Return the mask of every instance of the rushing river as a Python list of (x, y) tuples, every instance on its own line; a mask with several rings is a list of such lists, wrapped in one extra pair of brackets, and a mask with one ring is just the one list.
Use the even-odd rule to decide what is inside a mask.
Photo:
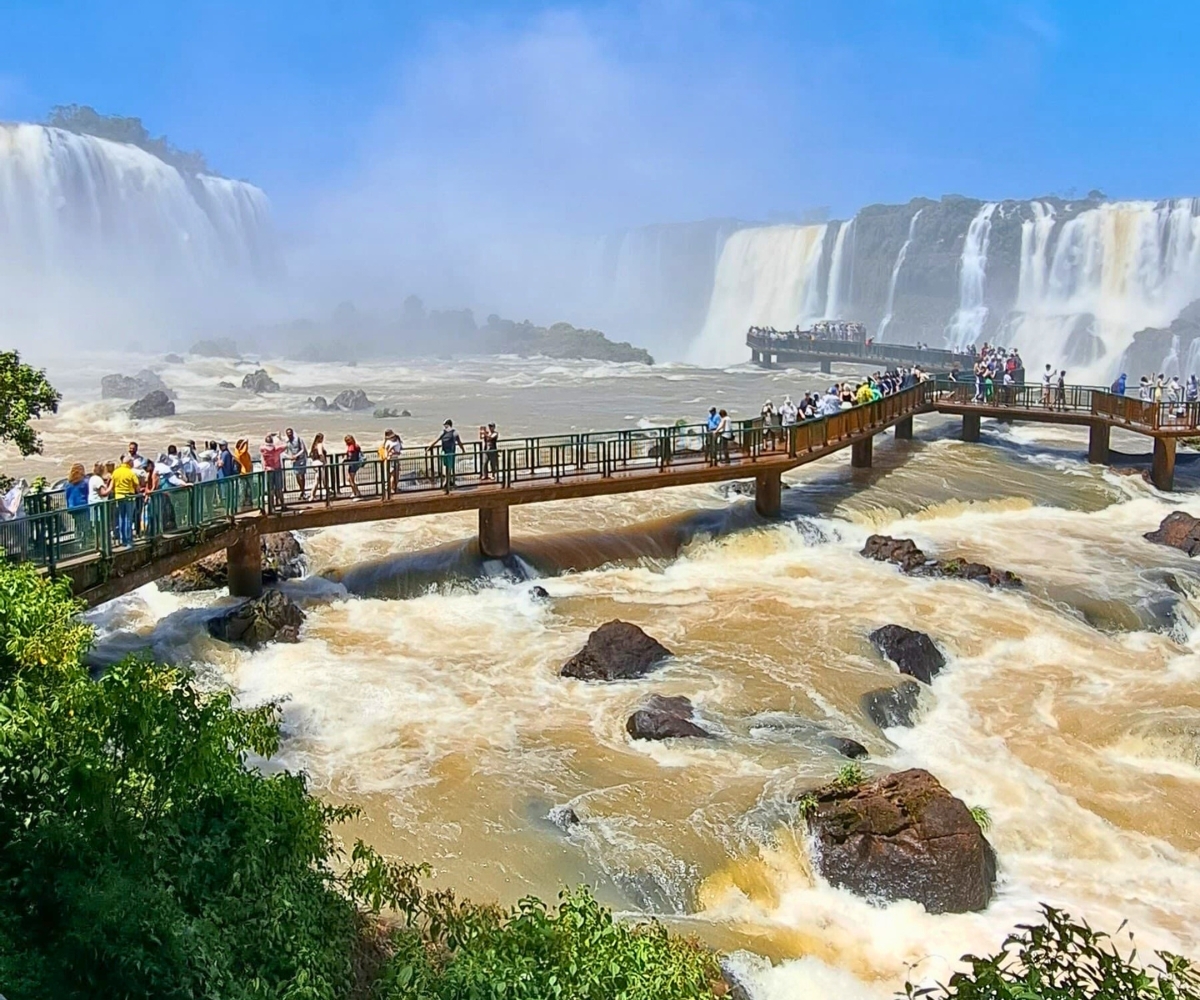
[[(513, 508), (514, 550), (552, 595), (548, 603), (531, 599), (530, 584), (477, 562), (465, 542), (475, 531), (471, 514), (393, 521), (314, 531), (302, 538), (312, 575), (288, 587), (310, 614), (302, 643), (247, 654), (213, 642), (200, 625), (216, 595), (168, 596), (151, 586), (94, 613), (109, 653), (141, 644), (195, 668), (207, 684), (230, 684), (247, 703), (286, 698), (283, 765), (306, 770), (317, 793), (364, 809), (345, 831), (396, 854), (433, 863), (441, 880), (478, 899), (553, 896), (560, 884), (587, 881), (622, 913), (659, 915), (742, 958), (765, 998), (888, 997), (906, 978), (943, 977), (958, 954), (994, 948), (1044, 900), (1113, 930), (1126, 917), (1140, 944), (1200, 953), (1200, 632), (1200, 575), (1183, 554), (1141, 539), (1172, 508), (1200, 514), (1194, 494), (1161, 495), (1141, 479), (1085, 464), (1085, 435), (1062, 428), (984, 425), (984, 444), (959, 443), (954, 420), (923, 417), (913, 442), (877, 441), (873, 470), (850, 470), (847, 452), (791, 474), (780, 523), (757, 520), (751, 501), (712, 486)], [(67, 396), (60, 416), (43, 421), (46, 456), (4, 468), (61, 475), (71, 459), (115, 458), (131, 433), (152, 453), (170, 441), (254, 435), (285, 426), (378, 444), (385, 423), (370, 416), (305, 412), (304, 398), (352, 387), (415, 416), (391, 421), (410, 444), (427, 444), (448, 415), (470, 436), (481, 421), (496, 420), (505, 436), (700, 420), (711, 402), (739, 417), (824, 383), (820, 374), (496, 359), (381, 365), (268, 364), (284, 392), (261, 398), (215, 387), (253, 368), (216, 360), (161, 366), (161, 377), (179, 393), (177, 417), (133, 425), (118, 402), (99, 400), (98, 376), (119, 369), (116, 358), (84, 357), (49, 372)], [(869, 746), (868, 772), (924, 766), (967, 803), (987, 807), (1001, 867), (998, 897), (982, 914), (930, 916), (914, 903), (873, 906), (815, 878), (788, 799), (832, 776), (843, 761), (821, 743), (822, 730), (850, 736)], [(929, 632), (949, 656), (916, 727), (879, 732), (858, 708), (863, 692), (894, 683), (897, 672), (871, 649), (866, 633), (890, 621)], [(668, 667), (635, 684), (593, 685), (558, 678), (557, 670), (597, 625), (616, 616), (636, 623), (678, 653)], [(998, 592), (972, 583), (910, 578), (856, 554), (872, 531), (911, 537), (936, 556), (964, 556), (1017, 572), (1026, 589)], [(717, 741), (631, 743), (624, 719), (649, 692), (688, 695)], [(564, 832), (547, 817), (568, 804), (583, 822)], [(1182, 460), (1176, 483), (1185, 491), (1200, 484), (1192, 465)], [(1148, 441), (1115, 433), (1115, 449), (1147, 452)]]

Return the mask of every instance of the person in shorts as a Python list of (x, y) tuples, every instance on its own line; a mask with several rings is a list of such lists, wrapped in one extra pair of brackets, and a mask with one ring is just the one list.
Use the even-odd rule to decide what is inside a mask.
[(443, 474), (443, 484), (446, 491), (454, 490), (455, 482), (455, 469), (457, 453), (460, 449), (465, 452), (465, 446), (460, 436), (453, 426), (452, 420), (447, 419), (444, 423), (442, 433), (431, 443), (430, 448), (436, 451), (440, 449)]

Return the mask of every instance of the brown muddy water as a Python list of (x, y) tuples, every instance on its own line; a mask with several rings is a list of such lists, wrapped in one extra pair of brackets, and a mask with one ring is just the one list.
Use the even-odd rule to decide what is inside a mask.
[[(919, 417), (916, 442), (879, 441), (873, 470), (853, 470), (841, 455), (791, 475), (781, 522), (761, 522), (746, 499), (709, 486), (514, 508), (512, 564), (480, 564), (470, 548), (471, 514), (351, 526), (306, 534), (311, 576), (290, 589), (309, 603), (304, 642), (248, 654), (211, 641), (201, 626), (215, 595), (168, 596), (150, 586), (93, 614), (111, 651), (142, 645), (194, 667), (207, 684), (229, 684), (246, 703), (286, 698), (283, 766), (305, 769), (319, 795), (363, 806), (363, 819), (344, 830), (389, 852), (433, 863), (440, 879), (479, 899), (555, 894), (560, 884), (587, 881), (623, 914), (657, 914), (739, 955), (766, 998), (887, 997), (906, 977), (939, 978), (962, 952), (993, 948), (1044, 900), (1111, 929), (1127, 917), (1141, 944), (1200, 953), (1200, 659), (1196, 629), (1200, 577), (1185, 556), (1141, 539), (1172, 508), (1200, 514), (1199, 475), (1184, 461), (1177, 494), (1162, 495), (1140, 480), (1084, 464), (1084, 437), (1066, 429), (987, 425), (979, 446), (954, 441), (954, 421)], [(217, 360), (156, 366), (179, 395), (177, 417), (133, 426), (118, 403), (98, 400), (99, 375), (120, 369), (117, 359), (95, 355), (50, 366), (67, 399), (61, 415), (45, 422), (46, 456), (13, 468), (61, 476), (70, 460), (114, 457), (132, 433), (148, 452), (175, 440), (262, 433), (286, 425), (338, 441), (348, 429), (373, 446), (384, 427), (369, 416), (313, 414), (300, 408), (305, 397), (353, 387), (416, 416), (394, 422), (408, 442), (425, 443), (447, 415), (468, 430), (490, 418), (510, 435), (699, 420), (711, 402), (748, 417), (763, 401), (821, 386), (820, 374), (490, 359), (395, 366), (269, 365), (285, 392), (261, 398), (215, 387), (251, 368)], [(788, 798), (832, 776), (842, 762), (820, 740), (828, 730), (869, 746), (868, 772), (923, 766), (969, 804), (987, 807), (1000, 863), (999, 896), (983, 914), (930, 916), (915, 904), (870, 905), (815, 877)], [(858, 708), (860, 694), (896, 680), (865, 635), (888, 621), (928, 631), (949, 655), (915, 728), (878, 731)], [(678, 653), (665, 669), (637, 683), (597, 686), (559, 678), (556, 671), (597, 625), (616, 616), (637, 623)], [(994, 592), (967, 582), (911, 579), (856, 554), (871, 531), (908, 536), (938, 556), (967, 556), (1020, 574), (1025, 590)], [(650, 692), (688, 695), (718, 740), (704, 743), (631, 743), (624, 719)], [(564, 832), (547, 817), (568, 804), (583, 822)], [(540, 577), (552, 600), (534, 601), (527, 576)], [(1115, 436), (1115, 448), (1145, 453), (1146, 441)]]

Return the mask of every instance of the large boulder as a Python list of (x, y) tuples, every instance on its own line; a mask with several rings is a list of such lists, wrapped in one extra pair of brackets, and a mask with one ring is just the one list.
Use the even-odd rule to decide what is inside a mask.
[(904, 680), (897, 686), (869, 691), (862, 696), (860, 703), (865, 714), (881, 729), (885, 729), (898, 726), (911, 727), (914, 723), (920, 700), (921, 688), (915, 680)]
[[(260, 536), (263, 564), (263, 582), (269, 584), (301, 577), (304, 571), (304, 551), (291, 531)], [(156, 581), (158, 588), (165, 592), (182, 593), (224, 588), (228, 583), (226, 555), (220, 551)]]
[(890, 562), (899, 566), (903, 572), (915, 576), (966, 579), (984, 583), (989, 586), (1022, 586), (1022, 580), (1012, 572), (995, 570), (985, 564), (956, 560), (932, 560), (910, 539), (898, 539), (884, 535), (871, 535), (860, 554), (872, 559)]
[(134, 376), (119, 374), (105, 375), (101, 380), (101, 398), (138, 399), (155, 390), (162, 390), (171, 399), (175, 395), (156, 373), (148, 369), (143, 369)]
[(269, 642), (299, 642), (299, 629), (306, 617), (300, 607), (277, 590), (268, 590), (261, 597), (244, 602), (207, 621), (207, 629), (213, 637), (226, 642), (244, 645), (252, 649), (257, 648)]
[(914, 769), (888, 775), (851, 787), (835, 783), (814, 792), (815, 806), (806, 812), (808, 827), (816, 842), (814, 854), (819, 872), (832, 884), (865, 897), (886, 900), (910, 899), (920, 903), (931, 913), (982, 911), (992, 899), (996, 874), (996, 855), (966, 805), (947, 791), (928, 771)]
[(851, 759), (866, 758), (870, 753), (863, 744), (851, 738), (835, 734), (825, 733), (821, 738), (823, 743), (843, 756)]
[(1144, 536), (1148, 541), (1176, 548), (1193, 557), (1200, 553), (1200, 520), (1182, 511), (1174, 511), (1166, 516), (1155, 531), (1145, 533)]
[(561, 676), (590, 681), (607, 681), (631, 679), (644, 676), (672, 655), (671, 651), (636, 626), (619, 620), (612, 620), (592, 632), (583, 648), (562, 666)]
[(152, 419), (173, 416), (175, 412), (175, 404), (163, 390), (154, 390), (136, 401), (128, 410), (129, 416), (135, 419)]
[(934, 676), (945, 666), (946, 660), (928, 635), (892, 623), (870, 633), (870, 641), (882, 655), (896, 664), (901, 673), (911, 676), (927, 684), (931, 682)]
[(356, 411), (372, 409), (375, 405), (367, 396), (364, 390), (360, 389), (348, 390), (337, 393), (332, 402), (332, 408), (348, 411)]
[(658, 740), (687, 737), (710, 738), (711, 734), (691, 720), (695, 709), (687, 697), (653, 695), (628, 718), (626, 728), (633, 739)]
[(320, 412), (327, 412), (330, 408), (328, 401), (324, 396), (319, 395), (306, 400), (305, 406)]
[(265, 369), (259, 369), (254, 372), (244, 376), (241, 387), (259, 394), (280, 392), (280, 385), (273, 380)]

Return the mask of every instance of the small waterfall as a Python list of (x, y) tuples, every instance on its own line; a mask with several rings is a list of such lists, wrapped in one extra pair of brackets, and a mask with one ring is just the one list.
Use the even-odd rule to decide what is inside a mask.
[(947, 342), (950, 347), (963, 348), (975, 344), (980, 337), (988, 312), (984, 299), (984, 288), (988, 249), (993, 215), (999, 203), (985, 203), (971, 222), (964, 243), (960, 265), (960, 299), (959, 306), (947, 330)]
[(1179, 334), (1172, 335), (1168, 352), (1164, 358), (1162, 364), (1160, 371), (1168, 378), (1172, 376), (1181, 374), (1178, 370), (1180, 359), (1180, 348), (1181, 344)]
[(1034, 218), (1022, 221), (1021, 251), (1017, 308), (1022, 309), (1041, 300), (1045, 293), (1046, 269), (1046, 254), (1055, 223), (1054, 207), (1035, 201), (1029, 204)]
[(745, 334), (752, 324), (787, 330), (821, 316), (820, 262), (827, 225), (780, 225), (743, 229), (733, 233), (725, 243), (718, 264), (704, 329), (689, 350), (690, 362), (717, 367), (746, 360)]
[(832, 253), (824, 314), (824, 318), (837, 320), (843, 318), (840, 314), (842, 309), (841, 294), (843, 284), (842, 273), (846, 237), (853, 224), (853, 219), (846, 222), (840, 223)]
[(899, 274), (915, 232), (915, 225), (923, 210), (918, 208), (910, 221), (907, 236), (899, 251), (892, 270), (890, 280), (885, 313), (878, 330), (877, 337), (882, 340), (885, 332), (893, 317), (895, 291)]

